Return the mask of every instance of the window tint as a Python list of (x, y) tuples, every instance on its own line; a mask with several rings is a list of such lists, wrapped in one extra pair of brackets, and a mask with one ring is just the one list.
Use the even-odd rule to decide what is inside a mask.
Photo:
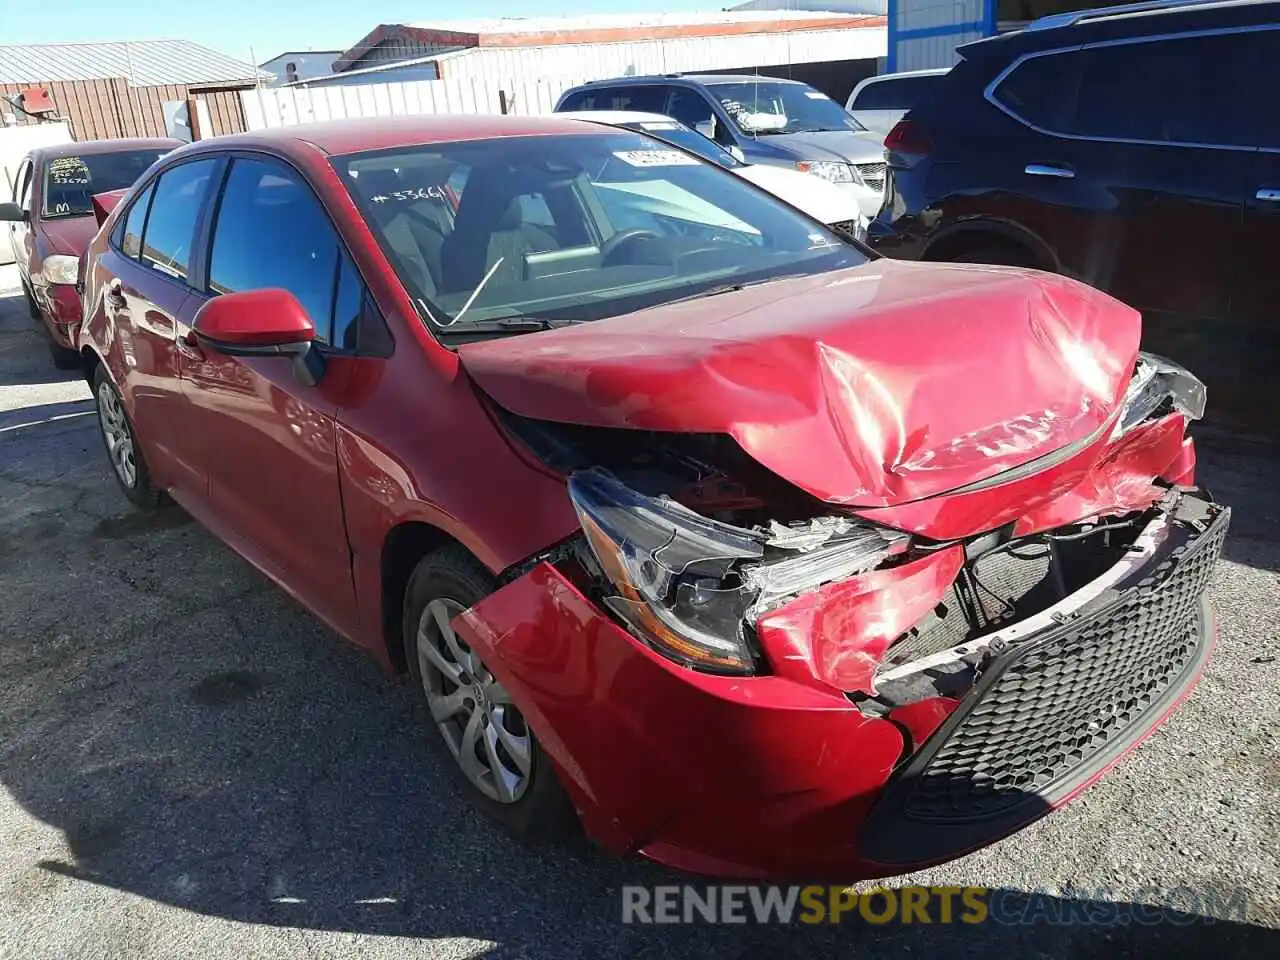
[(213, 237), (209, 276), (211, 288), (219, 294), (266, 288), (282, 288), (292, 293), (307, 311), (317, 331), (317, 340), (333, 343), (334, 296), (340, 257), (344, 256), (330, 218), (298, 174), (283, 165), (266, 161), (235, 159), (220, 201)]
[(561, 112), (573, 110), (625, 110), (656, 113), (663, 113), (668, 89), (662, 85), (649, 84), (636, 86), (616, 86), (580, 91), (567, 98), (559, 108)]
[(676, 88), (669, 110), (669, 115), (683, 123), (687, 126), (696, 130), (699, 125), (714, 122), (714, 115), (711, 105), (706, 98), (697, 92), (688, 88)]
[(1241, 71), (1229, 66), (1246, 62), (1252, 34), (1230, 34), (1093, 47), (1081, 51), (1035, 58), (1022, 63), (995, 91), (996, 98), (1024, 120), (1053, 132), (1112, 139), (1193, 144), (1250, 145), (1244, 122), (1244, 85)]
[(1065, 53), (1031, 58), (1019, 64), (1009, 76), (999, 84), (994, 93), (995, 99), (1027, 123), (1056, 132), (1070, 132), (1074, 121), (1083, 57), (1080, 53)]
[(1236, 34), (1099, 47), (1088, 50), (1081, 82), (1075, 131), (1081, 135), (1167, 142), (1245, 145), (1246, 139), (1240, 122), (1243, 92), (1240, 71), (1231, 65), (1245, 62), (1250, 52), (1250, 34)]
[(878, 80), (867, 85), (859, 94), (851, 108), (862, 110), (910, 110), (930, 88), (946, 75), (929, 75)]
[(197, 221), (216, 162), (215, 158), (178, 165), (163, 173), (155, 186), (142, 244), (142, 261), (159, 271), (180, 279), (186, 279), (189, 272), (191, 250)]
[(1245, 104), (1251, 130), (1249, 140), (1252, 145), (1273, 149), (1280, 148), (1280, 98), (1276, 94), (1280, 79), (1280, 30), (1270, 30), (1254, 33), (1252, 42), (1256, 44), (1253, 76), (1246, 79), (1250, 98)]
[(341, 256), (340, 261), (338, 282), (333, 314), (332, 344), (346, 350), (356, 350), (358, 346), (359, 320), (363, 310), (365, 295), (365, 287), (351, 260), (346, 256)]
[(123, 253), (133, 259), (137, 259), (141, 253), (143, 231), (149, 206), (152, 198), (154, 187), (149, 185), (133, 204), (118, 229), (117, 243)]

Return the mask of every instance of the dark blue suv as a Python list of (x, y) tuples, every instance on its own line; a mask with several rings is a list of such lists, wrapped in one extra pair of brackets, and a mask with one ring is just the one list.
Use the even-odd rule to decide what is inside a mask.
[(1026, 29), (961, 47), (958, 65), (890, 133), (885, 142), (889, 168), (885, 204), (868, 232), (871, 244), (888, 256), (1026, 266), (1063, 273), (1099, 287), (1142, 311), (1147, 348), (1193, 366), (1209, 385), (1214, 411), (1265, 434), (1278, 434), (1270, 384), (1280, 361), (1280, 273), (1275, 264), (1280, 234), (1280, 2), (1183, 2), (1109, 7), (1043, 18)]

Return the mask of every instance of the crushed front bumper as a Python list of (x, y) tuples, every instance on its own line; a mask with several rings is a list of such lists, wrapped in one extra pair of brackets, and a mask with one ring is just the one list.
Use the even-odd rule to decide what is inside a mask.
[(972, 653), (976, 679), (963, 694), (930, 698), (878, 714), (836, 689), (781, 676), (717, 677), (678, 666), (636, 639), (600, 609), (554, 564), (543, 562), (458, 617), (454, 625), (505, 685), (561, 774), (590, 834), (616, 852), (637, 852), (681, 870), (742, 877), (850, 880), (888, 875), (947, 860), (1008, 835), (1079, 792), (1150, 732), (1191, 688), (1207, 660), (1214, 637), (1203, 594), (1229, 522), (1229, 510), (1189, 496), (1197, 508), (1160, 513), (1150, 544), (1056, 606), (1045, 622), (1018, 635), (1011, 627), (954, 652), (958, 658)]
[(1189, 519), (1178, 512), (1147, 533), (1153, 541), (1149, 555), (1128, 566), (1115, 581), (1052, 614), (1049, 625), (1019, 640), (988, 645), (977, 682), (952, 714), (894, 776), (862, 830), (862, 849), (869, 858), (897, 870), (953, 858), (1009, 834), (1071, 798), (1150, 732), (1189, 691), (1207, 662), (1214, 640), (1212, 617), (1204, 594), (1228, 528), (1231, 511), (1223, 507), (1199, 511), (1199, 500), (1183, 502), (1198, 513)]

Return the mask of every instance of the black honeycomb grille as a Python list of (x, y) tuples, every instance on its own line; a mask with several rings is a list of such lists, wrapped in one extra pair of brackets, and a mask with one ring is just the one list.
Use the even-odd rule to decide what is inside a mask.
[(1201, 634), (1200, 601), (1225, 538), (1227, 512), (1205, 535), (1176, 549), (1116, 603), (1089, 618), (1011, 652), (1004, 664), (994, 667), (991, 683), (980, 687), (974, 703), (912, 780), (901, 813), (915, 820), (958, 822), (996, 817), (1070, 779), (1117, 739), (1133, 739), (1129, 731), (1194, 662), (1206, 637)]

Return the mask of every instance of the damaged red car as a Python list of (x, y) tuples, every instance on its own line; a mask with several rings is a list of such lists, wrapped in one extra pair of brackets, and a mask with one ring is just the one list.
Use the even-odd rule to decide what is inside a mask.
[(442, 117), (349, 122), (222, 138), (181, 148), (148, 172), (107, 218), (89, 253), (82, 355), (119, 485), (141, 507), (173, 499), (343, 635), (411, 678), (422, 698), (428, 734), (472, 801), (521, 836), (548, 837), (580, 824), (602, 845), (695, 872), (743, 877), (872, 878), (946, 860), (1002, 838), (1072, 798), (1148, 734), (1194, 686), (1215, 641), (1205, 591), (1230, 515), (1196, 484), (1188, 422), (1203, 414), (1204, 387), (1188, 370), (1140, 351), (1140, 316), (1114, 299), (1066, 278), (1015, 268), (886, 261), (729, 173), (643, 135), (550, 118)]

